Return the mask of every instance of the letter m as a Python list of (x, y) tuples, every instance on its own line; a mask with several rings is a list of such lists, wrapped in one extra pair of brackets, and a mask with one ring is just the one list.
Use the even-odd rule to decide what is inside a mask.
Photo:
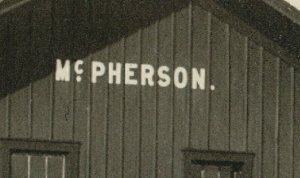
[(56, 81), (70, 81), (70, 60), (66, 60), (63, 66), (62, 61), (63, 60), (57, 59), (56, 62), (56, 70), (55, 77)]

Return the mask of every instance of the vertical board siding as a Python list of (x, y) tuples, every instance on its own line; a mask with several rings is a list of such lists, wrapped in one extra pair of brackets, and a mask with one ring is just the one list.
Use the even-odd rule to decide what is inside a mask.
[(270, 177), (276, 177), (276, 173), (277, 169), (276, 165), (277, 161), (276, 155), (277, 139), (277, 130), (278, 112), (278, 99), (279, 77), (278, 79), (279, 73), (279, 60), (274, 56), (266, 51), (264, 51), (263, 72), (263, 131), (263, 153), (262, 168), (263, 176)]
[(220, 20), (213, 16), (212, 21), (211, 48), (211, 67), (210, 76), (212, 85), (215, 85), (216, 89), (215, 91), (211, 91), (210, 98), (211, 96), (210, 107), (210, 133), (209, 137), (210, 149), (217, 150), (229, 150), (229, 87), (229, 32), (228, 25), (220, 21)]
[[(156, 115), (157, 105), (156, 101), (157, 90), (156, 86), (149, 86), (147, 83), (145, 86), (141, 86), (141, 119), (140, 132), (141, 136), (140, 145), (140, 156), (141, 161), (139, 167), (140, 165), (141, 172), (140, 177), (155, 177), (156, 153), (156, 135), (157, 123), (156, 125), (157, 120)], [(157, 32), (158, 22), (143, 30), (142, 29), (142, 34), (141, 38), (142, 42), (141, 64), (150, 64), (154, 66), (157, 66), (158, 39), (157, 38), (158, 33)], [(157, 77), (153, 77), (153, 82), (157, 81)]]
[(11, 16), (9, 20), (9, 36), (10, 40), (9, 47), (10, 47), (9, 56), (10, 59), (16, 62), (9, 67), (13, 67), (12, 72), (12, 76), (11, 85), (15, 87), (22, 87), (20, 90), (11, 94), (10, 103), (11, 107), (9, 112), (11, 113), (10, 118), (10, 135), (13, 137), (22, 138), (26, 138), (30, 137), (30, 115), (29, 117), (31, 103), (30, 92), (31, 94), (30, 87), (27, 86), (23, 87), (22, 81), (26, 81), (28, 77), (28, 73), (29, 69), (28, 62), (30, 56), (31, 48), (30, 50), (31, 38), (30, 24), (31, 16), (31, 11), (27, 6), (27, 13), (23, 14), (23, 13), (20, 9)]
[(11, 154), (11, 159), (10, 163), (11, 169), (11, 178), (26, 178), (30, 177), (28, 175), (29, 172), (28, 171), (29, 166), (28, 163), (28, 157), (27, 155), (17, 154), (13, 154), (12, 156)]
[[(140, 85), (139, 81), (140, 71), (137, 69), (133, 69), (135, 76), (130, 78), (137, 81), (139, 83), (136, 85), (130, 85), (126, 84), (124, 87), (124, 148), (124, 158), (123, 162), (124, 168), (123, 173), (124, 171), (124, 177), (133, 177), (131, 178), (139, 177), (139, 171), (140, 153), (139, 155), (140, 147), (140, 123), (141, 119), (140, 112), (140, 95), (141, 97), (140, 90)], [(125, 63), (135, 63), (140, 64), (141, 46), (141, 31), (139, 31), (125, 39)], [(124, 71), (123, 79), (122, 84), (124, 84), (123, 82), (126, 82), (126, 74)]]
[(261, 177), (261, 173), (262, 143), (262, 115), (263, 109), (262, 105), (263, 103), (262, 96), (263, 98), (262, 87), (262, 70), (263, 66), (262, 65), (263, 61), (262, 56), (262, 48), (250, 41), (248, 51), (249, 51), (248, 74), (248, 130), (248, 137), (247, 144), (248, 142), (248, 147), (247, 151), (255, 153), (255, 156), (253, 170), (253, 177)]
[[(50, 51), (52, 21), (51, 17), (52, 11), (52, 7), (51, 2), (47, 1), (43, 1), (34, 6), (32, 14), (32, 55), (34, 62), (36, 70), (37, 70), (33, 75), (38, 75), (46, 71), (50, 71), (51, 65), (48, 61), (51, 56)], [(32, 137), (36, 139), (49, 139), (51, 136), (51, 127), (49, 127), (51, 123), (50, 116), (52, 111), (50, 109), (50, 85), (51, 75), (45, 78), (32, 83)]]
[[(97, 78), (97, 83), (91, 86), (91, 95), (88, 97), (91, 102), (91, 106), (86, 106), (91, 110), (90, 127), (90, 157), (90, 173), (92, 178), (105, 177), (106, 173), (107, 163), (107, 157), (106, 153), (108, 152), (107, 148), (108, 144), (108, 140), (107, 136), (108, 130), (107, 131), (108, 115), (108, 98), (109, 96), (107, 82), (108, 84), (107, 75)], [(107, 64), (108, 60), (109, 51), (107, 47), (106, 49), (92, 55), (92, 61), (99, 61), (103, 62)], [(87, 82), (90, 82), (89, 78)], [(87, 129), (86, 132), (89, 132)]]
[[(182, 162), (183, 158), (182, 149), (183, 149), (189, 146), (189, 122), (190, 102), (189, 104), (190, 84), (186, 83), (186, 88), (182, 89), (175, 87), (174, 92), (173, 100), (174, 104), (173, 110), (174, 116), (174, 121), (173, 125), (174, 131), (174, 138), (173, 149), (174, 147), (173, 160), (174, 164), (173, 169), (173, 176), (178, 178), (183, 177), (183, 166)], [(189, 53), (189, 47), (190, 42), (189, 31), (189, 17), (189, 11), (192, 9), (185, 8), (175, 13), (174, 26), (174, 67), (175, 65), (174, 73), (175, 75), (175, 70), (180, 67), (184, 67), (187, 71), (189, 75), (190, 71), (190, 63), (191, 57)], [(190, 75), (186, 76), (191, 80)], [(175, 80), (175, 76), (173, 80), (171, 81)], [(183, 82), (179, 80), (178, 82)]]
[(292, 160), (293, 155), (291, 154), (293, 151), (293, 96), (293, 68), (282, 62), (281, 61), (280, 76), (280, 83), (281, 81), (279, 96), (280, 94), (279, 101), (279, 134), (278, 143), (279, 147), (278, 154), (278, 177), (293, 177), (292, 170), (293, 165)]
[(210, 51), (210, 15), (208, 12), (197, 6), (192, 6), (193, 9), (192, 14), (192, 53), (191, 66), (197, 69), (204, 68), (206, 69), (206, 74), (205, 81), (206, 79), (205, 87), (205, 91), (200, 90), (199, 88), (191, 91), (191, 101), (190, 108), (191, 106), (190, 121), (190, 139), (191, 145), (189, 146), (193, 148), (204, 149), (208, 149), (208, 131), (209, 119), (207, 114), (209, 105), (207, 96), (209, 92), (209, 73)]
[[(167, 86), (169, 87), (159, 87), (157, 93), (157, 155), (157, 173), (156, 177), (161, 178), (168, 177), (172, 177), (173, 151), (173, 104), (174, 106), (173, 97), (173, 91), (174, 89), (172, 85)], [(160, 19), (159, 23), (158, 40), (158, 62), (159, 66), (168, 66), (170, 69), (169, 74), (172, 75), (173, 73), (173, 54), (174, 46), (173, 48), (174, 28), (174, 14), (172, 14), (168, 17)]]
[[(107, 150), (106, 148), (107, 155), (107, 159), (106, 163), (107, 168), (106, 173), (108, 178), (122, 177), (123, 173), (122, 174), (123, 168), (123, 137), (124, 127), (123, 129), (124, 121), (124, 101), (123, 97), (124, 93), (124, 86), (121, 84), (117, 85), (109, 85), (108, 92), (109, 95), (108, 100), (108, 118), (107, 122), (108, 126), (107, 135)], [(109, 57), (108, 61), (115, 63), (124, 63), (124, 38), (122, 40), (113, 44), (109, 48)], [(116, 69), (116, 65), (114, 65), (114, 69)], [(125, 72), (121, 71), (123, 75), (123, 73)]]
[(299, 71), (295, 71), (295, 84), (294, 88), (295, 92), (294, 101), (294, 108), (293, 127), (293, 131), (294, 129), (293, 136), (293, 174), (294, 178), (298, 177), (300, 176), (300, 172), (298, 171), (300, 168), (300, 108), (300, 73)]
[[(53, 136), (55, 140), (72, 140), (73, 138), (73, 103), (72, 99), (73, 97), (73, 81), (72, 77), (70, 82), (54, 82), (54, 103), (53, 126)], [(55, 1), (53, 9), (54, 9), (53, 14), (54, 18), (53, 31), (54, 40), (53, 38), (53, 55), (55, 58), (64, 59), (62, 60), (70, 59), (71, 49), (71, 32), (70, 28), (71, 8), (70, 2), (67, 0), (65, 1)], [(73, 73), (70, 75), (72, 76), (75, 74)]]
[[(73, 2), (66, 0), (40, 3), (25, 12), (18, 11), (9, 17), (1, 17), (0, 38), (8, 43), (4, 47), (1, 43), (0, 62), (5, 58), (14, 59), (15, 63), (9, 61), (3, 66), (12, 68), (12, 75), (7, 77), (18, 90), (0, 98), (1, 137), (43, 139), (69, 141), (78, 141), (82, 143), (80, 154), (80, 177), (94, 178), (103, 177), (112, 178), (155, 177), (159, 178), (172, 177), (183, 177), (183, 160), (182, 149), (190, 147), (201, 149), (243, 151), (255, 153), (255, 160), (253, 177), (299, 177), (300, 161), (300, 146), (299, 142), (300, 126), (298, 109), (300, 105), (300, 91), (299, 72), (259, 45), (251, 41), (230, 26), (199, 6), (190, 4), (181, 9), (169, 2), (161, 2), (163, 7), (172, 7), (177, 10), (166, 16), (162, 16), (148, 26), (132, 31), (136, 24), (129, 1), (124, 2), (120, 0), (90, 2), (91, 8), (86, 2), (80, 1)], [(28, 165), (32, 168), (31, 177), (39, 177), (47, 172), (49, 178), (61, 177), (64, 171), (62, 157), (47, 157), (46, 160), (33, 156), (29, 159), (23, 155), (12, 155), (13, 177), (28, 176)], [(29, 84), (21, 83), (29, 77), (29, 59), (41, 70), (34, 70), (33, 75), (40, 75), (49, 72), (55, 61), (43, 60), (45, 56), (63, 59), (80, 59), (84, 61), (84, 74), (71, 73), (71, 82), (57, 82), (51, 74)], [(168, 66), (172, 83), (166, 87), (157, 86), (158, 77), (154, 77), (155, 86), (142, 86), (140, 82), (140, 64), (151, 64), (157, 70), (157, 66)], [(191, 89), (191, 68), (206, 68), (205, 90)], [(173, 85), (174, 70), (179, 66), (187, 69), (189, 82), (183, 90)], [(105, 75), (97, 78), (97, 83), (91, 83), (91, 61), (103, 62), (107, 70)], [(125, 63), (138, 63), (134, 78), (138, 81), (138, 85), (125, 85)], [(108, 84), (110, 62), (114, 64), (121, 63), (121, 84)], [(202, 172), (205, 176), (218, 177), (219, 168), (214, 165)], [(104, 19), (103, 12), (111, 14), (110, 19)], [(82, 78), (81, 82), (76, 82), (78, 75)], [(211, 85), (215, 85), (215, 90), (211, 90)], [(230, 177), (226, 174), (219, 176)], [(43, 167), (44, 160), (47, 167)], [(106, 24), (108, 29), (103, 29)]]
[[(6, 69), (5, 71), (6, 64), (5, 59), (7, 58), (8, 52), (8, 43), (9, 39), (8, 30), (8, 17), (4, 16), (1, 16), (0, 19), (0, 42), (1, 40), (0, 47), (0, 64), (1, 62), (0, 69), (0, 79), (0, 83), (4, 83), (5, 79), (7, 76), (7, 74), (5, 74)], [(7, 129), (8, 131), (7, 119), (8, 121), (7, 115), (8, 111), (7, 104), (7, 100), (8, 96), (7, 95), (3, 96), (2, 92), (6, 90), (4, 84), (0, 85), (0, 93), (2, 97), (0, 97), (0, 122), (2, 123), (0, 126), (0, 136), (2, 137), (6, 137), (8, 136)]]
[(45, 161), (45, 157), (40, 155), (35, 155), (37, 156), (30, 156), (30, 177), (27, 178), (42, 178), (46, 177), (46, 172)]
[(247, 111), (246, 108), (247, 100), (245, 99), (247, 96), (246, 90), (247, 86), (247, 81), (246, 77), (247, 73), (247, 42), (244, 36), (240, 35), (239, 33), (234, 30), (231, 30), (230, 37), (230, 147), (232, 151), (246, 151), (247, 120), (246, 115)]

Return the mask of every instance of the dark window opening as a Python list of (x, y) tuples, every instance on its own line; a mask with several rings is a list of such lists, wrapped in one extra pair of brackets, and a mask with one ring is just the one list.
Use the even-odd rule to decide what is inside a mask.
[(231, 178), (252, 178), (252, 168), (253, 164), (254, 154), (250, 153), (233, 152), (217, 151), (208, 151), (188, 149), (184, 151), (184, 169), (185, 178), (209, 178), (213, 177), (220, 178), (218, 177)]
[(24, 140), (0, 139), (0, 177), (7, 178), (33, 177), (46, 178), (78, 178), (79, 162), (79, 158), (80, 144), (72, 142), (56, 142), (50, 141), (28, 140)]

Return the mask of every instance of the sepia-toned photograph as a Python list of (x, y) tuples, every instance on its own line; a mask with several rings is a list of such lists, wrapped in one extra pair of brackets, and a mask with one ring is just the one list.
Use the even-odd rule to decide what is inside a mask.
[(0, 178), (300, 178), (300, 0), (0, 0)]

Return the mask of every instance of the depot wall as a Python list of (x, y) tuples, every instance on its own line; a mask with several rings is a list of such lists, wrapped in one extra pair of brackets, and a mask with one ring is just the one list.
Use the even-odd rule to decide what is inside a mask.
[[(167, 87), (131, 85), (109, 85), (106, 77), (98, 78), (97, 83), (91, 84), (89, 66), (84, 71), (81, 82), (76, 82), (76, 75), (71, 75), (71, 82), (55, 81), (54, 71), (40, 78), (29, 82), (24, 86), (5, 94), (0, 101), (0, 137), (52, 140), (77, 141), (82, 143), (80, 161), (80, 177), (124, 177), (128, 178), (139, 177), (183, 178), (183, 161), (182, 148), (194, 148), (206, 150), (225, 150), (249, 152), (255, 153), (254, 177), (299, 177), (300, 161), (300, 143), (298, 139), (300, 135), (299, 109), (300, 105), (300, 74), (293, 66), (286, 63), (283, 57), (247, 36), (228, 23), (196, 3), (190, 3), (163, 16), (157, 14), (158, 18), (148, 25), (119, 37), (114, 36), (99, 42), (97, 51), (89, 42), (89, 35), (101, 35), (102, 21), (99, 8), (102, 4), (92, 4), (94, 8), (92, 22), (85, 19), (86, 11), (80, 11), (76, 19), (81, 24), (76, 26), (79, 36), (70, 32), (69, 22), (64, 19), (69, 5), (66, 1), (47, 3), (27, 11), (21, 10), (11, 15), (1, 17), (1, 29), (0, 38), (9, 42), (1, 46), (1, 60), (16, 59), (14, 66), (10, 71), (14, 75), (4, 74), (17, 86), (19, 81), (26, 80), (33, 69), (28, 63), (34, 61), (34, 67), (49, 71), (56, 58), (65, 58), (75, 56), (88, 64), (92, 61), (147, 64), (154, 66), (168, 65), (172, 74), (174, 66), (205, 68), (207, 85), (213, 84), (216, 89), (192, 90), (190, 86), (180, 90), (172, 85)], [(117, 12), (124, 10), (120, 3), (113, 1), (114, 6), (105, 6), (111, 8), (112, 16), (116, 19), (121, 18)], [(47, 63), (42, 60), (50, 56), (54, 61)], [(82, 43), (77, 46), (69, 41), (78, 40)], [(85, 51), (87, 55), (77, 55), (77, 51)], [(90, 31), (85, 29), (90, 23), (92, 27)], [(36, 13), (43, 12), (41, 16)], [(20, 77), (20, 72), (24, 78)]]

